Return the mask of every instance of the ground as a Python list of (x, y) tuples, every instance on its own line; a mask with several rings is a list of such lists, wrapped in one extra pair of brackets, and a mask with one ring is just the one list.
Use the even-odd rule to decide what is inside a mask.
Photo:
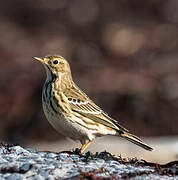
[(46, 179), (50, 180), (57, 179), (92, 179), (96, 180), (105, 179), (178, 179), (178, 161), (174, 161), (163, 165), (149, 162), (135, 158), (131, 158), (127, 159), (120, 156), (118, 157), (113, 155), (108, 152), (102, 152), (93, 154), (89, 151), (84, 154), (80, 154), (78, 150), (70, 151), (65, 151), (57, 153), (49, 152), (39, 152), (33, 149), (25, 149), (18, 145), (10, 145), (5, 143), (1, 143), (0, 148), (0, 179), (17, 180), (26, 179), (35, 180)]

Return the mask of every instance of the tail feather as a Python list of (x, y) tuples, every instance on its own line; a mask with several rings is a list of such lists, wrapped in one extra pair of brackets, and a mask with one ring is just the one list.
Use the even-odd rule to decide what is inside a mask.
[(136, 136), (126, 132), (125, 132), (121, 134), (120, 135), (120, 136), (137, 145), (149, 151), (152, 151), (154, 149), (152, 148), (146, 144), (139, 138)]

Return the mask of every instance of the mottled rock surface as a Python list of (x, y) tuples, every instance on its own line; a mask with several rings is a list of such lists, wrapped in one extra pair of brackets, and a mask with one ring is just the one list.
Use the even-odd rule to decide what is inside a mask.
[(6, 179), (9, 180), (23, 180), (21, 179), (40, 180), (45, 179), (45, 180), (68, 179), (129, 179), (127, 178), (136, 179), (178, 179), (178, 162), (171, 162), (165, 165), (161, 165), (147, 162), (143, 160), (141, 161), (135, 159), (124, 159), (120, 157), (116, 157), (107, 152), (103, 152), (94, 154), (88, 152), (84, 155), (79, 154), (77, 150), (71, 152), (69, 151), (56, 153), (50, 152), (38, 152), (32, 149), (25, 149), (17, 145), (0, 144), (0, 180)]

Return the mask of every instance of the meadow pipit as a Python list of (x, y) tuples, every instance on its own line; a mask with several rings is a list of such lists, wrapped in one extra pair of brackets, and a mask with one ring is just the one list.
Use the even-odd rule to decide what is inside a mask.
[(45, 115), (49, 122), (57, 131), (65, 136), (69, 137), (74, 140), (79, 140), (82, 145), (81, 149), (81, 153), (89, 146), (96, 137), (107, 135), (112, 135), (119, 136), (126, 139), (139, 146), (147, 150), (151, 151), (153, 149), (136, 136), (129, 133), (128, 130), (121, 126), (117, 121), (113, 119), (107, 114), (91, 100), (89, 98), (73, 81), (69, 64), (63, 57), (54, 55), (55, 56), (47, 56), (43, 58), (33, 57), (37, 60), (41, 62), (44, 66), (46, 70), (47, 78), (43, 88), (42, 97), (42, 102)]

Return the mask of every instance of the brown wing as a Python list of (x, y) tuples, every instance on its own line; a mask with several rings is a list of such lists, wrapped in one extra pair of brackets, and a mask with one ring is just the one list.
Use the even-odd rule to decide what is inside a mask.
[(73, 88), (67, 89), (64, 91), (64, 95), (65, 95), (72, 110), (98, 123), (100, 123), (108, 127), (115, 129), (119, 131), (127, 131), (128, 133), (128, 130), (121, 126), (117, 121), (113, 119), (92, 101), (91, 101), (87, 95), (83, 92), (75, 85), (74, 84)]

